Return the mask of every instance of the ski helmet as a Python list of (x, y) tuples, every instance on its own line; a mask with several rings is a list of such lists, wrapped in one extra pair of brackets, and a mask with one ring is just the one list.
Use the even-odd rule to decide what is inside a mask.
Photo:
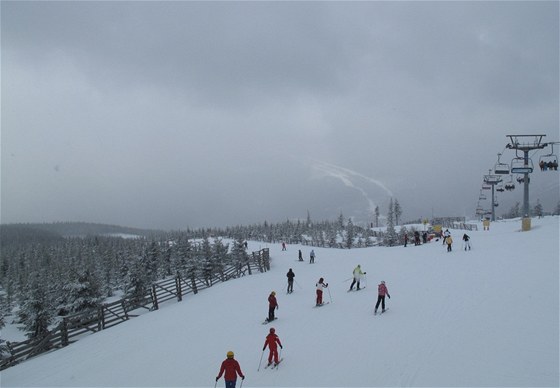
[(384, 279), (382, 282), (381, 280), (381, 284), (385, 284), (385, 283)]
[(234, 355), (233, 351), (228, 351), (227, 354), (227, 358), (233, 358), (234, 356)]
[(275, 333), (275, 328), (270, 328), (270, 333), (273, 334)]
[(319, 280), (319, 282), (323, 282), (325, 280), (321, 277)]
[(272, 290), (271, 295), (276, 295), (276, 293), (277, 292), (273, 291)]

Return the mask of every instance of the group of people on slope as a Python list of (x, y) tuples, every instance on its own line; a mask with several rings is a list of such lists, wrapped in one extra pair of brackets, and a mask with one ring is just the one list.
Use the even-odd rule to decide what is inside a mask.
[[(225, 382), (225, 388), (235, 388), (238, 375), (244, 381), (245, 376), (241, 370), (240, 365), (237, 360), (234, 359), (234, 351), (228, 351), (226, 355), (227, 358), (222, 362), (218, 376), (216, 378), (216, 383), (223, 375)], [(282, 344), (278, 336), (275, 332), (275, 328), (270, 328), (269, 333), (266, 337), (263, 347), (263, 354), (267, 346), (269, 348), (268, 365), (271, 365), (273, 361), (276, 366), (280, 361), (278, 350), (278, 345), (282, 350), (283, 348)]]
[[(451, 252), (452, 250), (453, 238), (452, 240), (451, 234), (447, 228), (446, 230), (443, 234), (443, 245), (447, 244), (447, 252)], [(470, 237), (465, 233), (462, 238), (462, 239), (464, 246), (464, 251), (471, 250)]]
[[(309, 258), (309, 263), (312, 264), (315, 262), (315, 253), (313, 249), (310, 251)], [(298, 252), (298, 261), (304, 261), (303, 256), (301, 249), (299, 249)]]

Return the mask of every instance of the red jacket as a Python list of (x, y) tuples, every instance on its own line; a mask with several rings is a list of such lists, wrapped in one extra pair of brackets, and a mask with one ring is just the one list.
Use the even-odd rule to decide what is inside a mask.
[(379, 284), (378, 287), (378, 295), (381, 296), (389, 295), (387, 287), (386, 288), (385, 284)]
[(233, 358), (228, 358), (222, 362), (220, 371), (218, 376), (218, 380), (225, 371), (224, 379), (227, 381), (235, 381), (238, 373), (241, 378), (245, 377), (241, 371), (239, 363)]
[(271, 294), (268, 298), (270, 308), (274, 308), (278, 306), (277, 301), (275, 296)]
[(264, 347), (263, 345), (263, 350), (265, 349), (267, 345), (268, 345), (271, 350), (276, 350), (277, 348), (277, 344), (281, 346), (283, 346), (282, 345), (278, 336), (275, 334), (269, 333), (271, 334), (268, 334), (265, 340)]

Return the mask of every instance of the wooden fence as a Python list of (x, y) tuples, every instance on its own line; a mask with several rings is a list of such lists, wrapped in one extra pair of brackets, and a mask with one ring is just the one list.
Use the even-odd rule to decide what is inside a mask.
[(0, 371), (39, 354), (64, 347), (76, 341), (83, 336), (103, 330), (119, 324), (139, 315), (133, 313), (142, 309), (150, 311), (159, 309), (161, 303), (173, 300), (181, 301), (185, 295), (196, 294), (200, 291), (210, 287), (214, 284), (243, 276), (250, 275), (254, 272), (265, 272), (270, 270), (270, 263), (269, 250), (266, 248), (249, 255), (246, 262), (231, 265), (219, 273), (207, 278), (201, 278), (196, 276), (186, 279), (178, 275), (152, 284), (148, 292), (144, 297), (139, 299), (124, 298), (114, 302), (101, 305), (97, 310), (78, 313), (64, 317), (61, 322), (42, 337), (15, 343), (6, 342), (9, 354), (0, 361)]

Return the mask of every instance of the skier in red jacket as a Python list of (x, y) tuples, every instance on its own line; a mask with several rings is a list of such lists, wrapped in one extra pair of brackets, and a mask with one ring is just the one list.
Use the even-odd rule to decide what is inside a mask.
[(219, 374), (216, 378), (217, 382), (225, 372), (224, 379), (226, 388), (235, 388), (236, 384), (237, 376), (238, 375), (244, 380), (245, 377), (241, 370), (238, 362), (234, 358), (234, 354), (232, 351), (227, 351), (227, 359), (222, 362)]
[(276, 295), (275, 291), (272, 291), (268, 298), (269, 305), (269, 309), (267, 321), (270, 322), (274, 320), (275, 319), (275, 315), (274, 314), (276, 309), (278, 309), (278, 305), (277, 300), (275, 296)]
[(279, 338), (275, 333), (275, 329), (270, 327), (270, 331), (265, 340), (263, 348), (263, 353), (268, 345), (270, 351), (268, 359), (268, 365), (271, 365), (274, 356), (274, 362), (276, 366), (279, 362), (279, 358), (277, 348), (278, 344), (282, 350), (283, 347)]
[(378, 286), (378, 299), (376, 304), (374, 313), (377, 314), (377, 310), (381, 302), (382, 308), (382, 312), (386, 312), (385, 305), (385, 296), (387, 296), (390, 300), (390, 294), (389, 296), (388, 290), (385, 284), (385, 281), (381, 281), (381, 282)]

